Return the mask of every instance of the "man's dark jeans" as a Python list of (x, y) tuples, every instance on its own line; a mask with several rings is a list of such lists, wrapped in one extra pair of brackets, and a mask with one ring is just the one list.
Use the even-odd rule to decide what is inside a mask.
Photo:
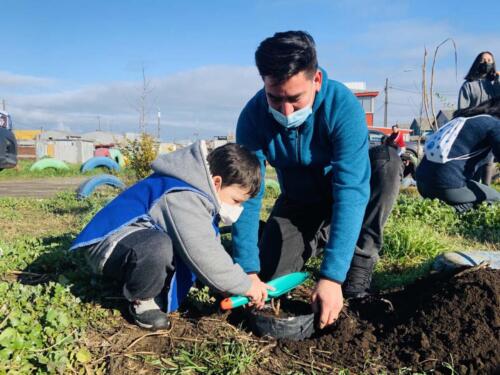
[[(328, 241), (330, 227), (332, 202), (330, 197), (317, 204), (306, 204), (290, 200), (282, 194), (277, 200), (259, 242), (261, 269), (260, 277), (265, 281), (292, 272), (300, 271), (308, 259), (312, 256), (317, 256), (324, 247)], [(383, 228), (398, 195), (402, 173), (402, 161), (393, 147), (383, 145), (370, 149), (371, 174), (370, 184), (371, 192), (364, 218), (361, 231), (355, 250), (355, 255), (370, 260), (376, 260), (382, 244), (383, 236)]]
[(131, 301), (148, 299), (153, 298), (160, 294), (167, 281), (167, 273), (173, 273), (174, 269), (172, 241), (168, 235), (156, 229), (144, 229), (132, 233), (118, 242), (112, 253), (106, 262), (103, 269), (103, 275), (123, 283), (124, 287), (124, 294), (127, 299)]
[(500, 201), (500, 193), (494, 189), (490, 187), (473, 180), (468, 180), (465, 186), (460, 188), (441, 189), (430, 187), (421, 182), (417, 183), (418, 190), (422, 197), (432, 199), (436, 198), (454, 207), (459, 212), (463, 212), (476, 206), (482, 202), (486, 202), (490, 203)]

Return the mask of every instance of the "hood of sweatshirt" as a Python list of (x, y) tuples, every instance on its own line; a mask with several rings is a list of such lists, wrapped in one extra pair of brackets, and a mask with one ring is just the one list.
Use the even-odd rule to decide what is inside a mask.
[(211, 197), (218, 212), (220, 208), (217, 194), (215, 189), (207, 160), (208, 151), (204, 141), (198, 141), (189, 146), (173, 152), (165, 154), (161, 154), (152, 164), (152, 169), (157, 173), (173, 177), (183, 181), (202, 191)]

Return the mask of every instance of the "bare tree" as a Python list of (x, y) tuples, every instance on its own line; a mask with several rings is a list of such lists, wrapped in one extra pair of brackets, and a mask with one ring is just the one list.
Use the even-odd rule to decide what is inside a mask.
[[(435, 66), (438, 52), (441, 47), (448, 42), (452, 43), (454, 50), (454, 55), (455, 71), (456, 77), (458, 77), (457, 66), (457, 49), (455, 41), (451, 38), (448, 38), (443, 41), (435, 48), (433, 58), (431, 72), (429, 93), (427, 90), (426, 66), (427, 54), (427, 50), (428, 49), (424, 48), (424, 59), (422, 67), (422, 101), (426, 116), (427, 120), (434, 131), (438, 130), (437, 129), (437, 120), (435, 112), (434, 99), (434, 90), (435, 70)], [(429, 108), (432, 113), (429, 114)]]
[(142, 65), (142, 84), (139, 101), (139, 127), (140, 133), (146, 133), (146, 118), (148, 111), (148, 98), (152, 91), (151, 85), (151, 81), (146, 78), (145, 69), (144, 65)]

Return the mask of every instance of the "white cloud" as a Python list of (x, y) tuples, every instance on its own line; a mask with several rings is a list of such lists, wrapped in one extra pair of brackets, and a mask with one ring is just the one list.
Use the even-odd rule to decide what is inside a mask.
[(12, 89), (25, 88), (41, 87), (45, 87), (54, 84), (55, 80), (47, 78), (16, 74), (4, 71), (0, 71), (0, 87)]
[[(147, 119), (149, 131), (156, 132), (156, 115), (158, 108), (161, 112), (162, 136), (167, 139), (182, 137), (189, 137), (196, 133), (203, 137), (234, 131), (238, 115), (245, 104), (262, 85), (255, 67), (210, 66), (162, 77), (150, 77), (152, 90), (147, 99)], [(18, 94), (8, 97), (9, 107), (15, 125), (24, 128), (54, 128), (61, 123), (75, 131), (85, 131), (97, 129), (100, 118), (101, 128), (116, 131), (138, 131), (139, 99), (141, 88), (140, 82), (113, 82), (108, 84), (99, 84), (41, 94)]]
[[(455, 24), (423, 19), (405, 18), (401, 16), (398, 21), (369, 23), (363, 32), (353, 32), (348, 39), (325, 42), (330, 44), (318, 44), (321, 62), (332, 78), (344, 81), (366, 81), (369, 89), (381, 91), (376, 103), (376, 124), (383, 124), (383, 90), (385, 78), (389, 78), (389, 123), (400, 122), (409, 122), (420, 113), (421, 68), (424, 46), (428, 51), (428, 75), (435, 46), (448, 37), (453, 37), (458, 46), (458, 78), (455, 73), (452, 45), (445, 45), (440, 51), (436, 69), (435, 90), (443, 99), (435, 99), (436, 111), (445, 104), (455, 103), (464, 76), (476, 54), (483, 50), (490, 50), (500, 57), (500, 38), (490, 34), (469, 33), (457, 29)], [(137, 110), (140, 91), (140, 81), (97, 83), (84, 86), (78, 86), (48, 78), (18, 75), (0, 71), (0, 97), (5, 98), (16, 126), (24, 128), (54, 128), (59, 124), (81, 132), (97, 129), (100, 120), (102, 129), (117, 131), (137, 131), (139, 114)], [(156, 127), (156, 111), (161, 110), (162, 135), (167, 139), (191, 136), (196, 133), (203, 137), (233, 131), (239, 114), (244, 105), (262, 85), (255, 67), (221, 66), (207, 66), (166, 76), (150, 77), (153, 92), (148, 96), (148, 129), (153, 132)], [(345, 0), (340, 3), (340, 7), (358, 9), (359, 1), (352, 2)], [(365, 3), (364, 10), (370, 15), (381, 7)], [(391, 10), (396, 14), (403, 15), (408, 3), (403, 3), (400, 8)]]

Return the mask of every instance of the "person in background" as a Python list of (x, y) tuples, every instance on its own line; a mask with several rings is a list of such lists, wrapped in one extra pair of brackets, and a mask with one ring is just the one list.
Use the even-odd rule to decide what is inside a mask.
[(481, 165), (491, 152), (496, 158), (500, 157), (500, 98), (495, 98), (475, 107), (471, 107), (455, 111), (454, 119), (443, 126), (426, 141), (425, 148), (425, 155), (416, 171), (418, 192), (425, 198), (437, 198), (454, 207), (459, 213), (472, 208), (483, 202), (495, 202), (500, 201), (500, 194), (497, 190), (473, 180), (474, 175), (479, 165)]
[[(496, 68), (495, 60), (493, 54), (487, 50), (479, 54), (475, 59), (469, 71), (465, 77), (465, 81), (460, 90), (458, 101), (458, 110), (477, 106), (492, 98), (500, 97), (500, 75)], [(483, 162), (484, 164), (478, 167), (475, 175), (473, 179), (486, 185), (490, 185), (492, 179), (494, 168), (494, 156), (490, 154)]]
[(391, 135), (387, 138), (387, 142), (396, 145), (398, 148), (398, 154), (401, 156), (406, 150), (406, 144), (404, 140), (404, 136), (402, 132), (400, 130), (398, 125), (397, 124), (392, 126), (392, 131)]
[(491, 52), (486, 51), (480, 53), (475, 59), (469, 71), (465, 77), (465, 81), (460, 89), (457, 108), (459, 110), (477, 106), (493, 98), (500, 96), (500, 89), (499, 72), (496, 71), (496, 66), (494, 57)]

